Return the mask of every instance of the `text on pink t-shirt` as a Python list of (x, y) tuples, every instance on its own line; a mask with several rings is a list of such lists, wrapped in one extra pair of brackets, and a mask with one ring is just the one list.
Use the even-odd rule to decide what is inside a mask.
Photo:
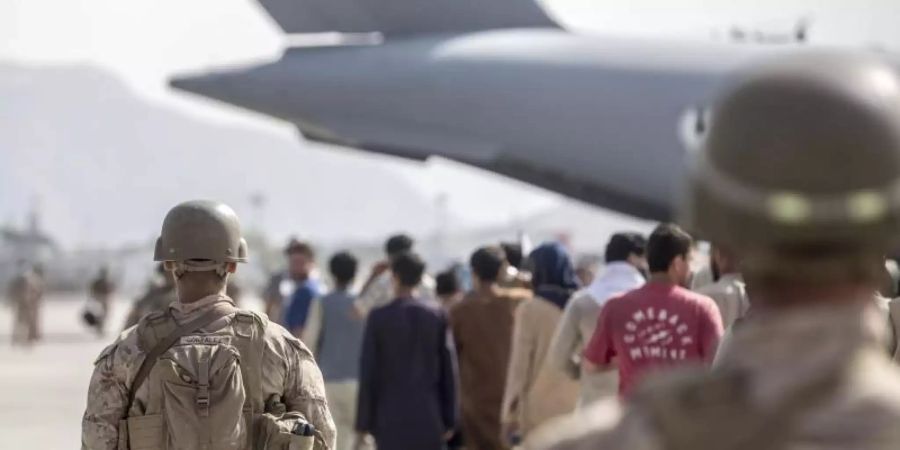
[(649, 372), (690, 363), (708, 363), (712, 361), (723, 332), (721, 317), (715, 302), (709, 298), (670, 283), (652, 282), (642, 287), (610, 300), (602, 308), (594, 334), (584, 352), (584, 357), (593, 364), (604, 366), (616, 359), (620, 377), (619, 392), (621, 396), (627, 396), (638, 381)]

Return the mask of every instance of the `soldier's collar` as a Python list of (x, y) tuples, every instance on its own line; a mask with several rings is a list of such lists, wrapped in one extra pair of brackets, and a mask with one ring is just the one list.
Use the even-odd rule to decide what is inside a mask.
[(186, 315), (205, 308), (222, 301), (226, 301), (230, 303), (234, 304), (234, 301), (225, 295), (221, 294), (215, 294), (203, 298), (194, 302), (188, 303), (183, 303), (179, 301), (172, 302), (169, 308), (183, 315)]

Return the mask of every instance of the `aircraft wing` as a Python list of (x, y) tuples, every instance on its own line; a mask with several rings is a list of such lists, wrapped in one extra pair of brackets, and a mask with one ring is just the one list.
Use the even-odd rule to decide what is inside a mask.
[(378, 32), (386, 36), (408, 36), (417, 34), (452, 33), (509, 28), (559, 27), (534, 0), (259, 0), (259, 2), (286, 33), (312, 33), (325, 32), (358, 33)]
[(307, 139), (417, 160), (438, 156), (490, 170), (613, 210), (653, 220), (669, 220), (684, 169), (684, 149), (680, 136), (690, 112), (703, 105), (724, 74), (758, 55), (773, 53), (772, 47), (633, 39), (573, 34), (560, 28), (531, 0), (259, 0), (286, 32), (381, 32), (385, 40), (374, 44), (288, 48), (277, 61), (175, 77), (170, 84), (177, 89), (201, 95), (293, 122)]

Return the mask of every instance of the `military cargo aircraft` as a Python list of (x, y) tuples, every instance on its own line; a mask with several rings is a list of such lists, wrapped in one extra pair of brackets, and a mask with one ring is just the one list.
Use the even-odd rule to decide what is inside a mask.
[(685, 169), (684, 153), (705, 129), (705, 103), (727, 72), (760, 56), (797, 49), (801, 42), (780, 45), (628, 38), (574, 33), (565, 29), (531, 0), (258, 0), (286, 33), (304, 35), (333, 32), (336, 40), (326, 45), (288, 46), (278, 60), (213, 72), (178, 76), (170, 82), (176, 88), (227, 102), (292, 122), (307, 139), (417, 160), (437, 156), (483, 168), (606, 208), (647, 219), (662, 220), (670, 218), (679, 182)]

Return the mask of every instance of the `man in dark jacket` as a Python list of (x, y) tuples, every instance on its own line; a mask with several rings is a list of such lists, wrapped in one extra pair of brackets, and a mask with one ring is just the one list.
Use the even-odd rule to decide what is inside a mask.
[(405, 253), (392, 259), (392, 270), (395, 294), (392, 302), (371, 312), (367, 321), (361, 357), (360, 382), (356, 428), (359, 435), (372, 434), (379, 450), (441, 450), (456, 425), (457, 412), (455, 370), (455, 357), (445, 315), (438, 306), (424, 303), (417, 298), (416, 289), (422, 279), (426, 266), (416, 254)]

